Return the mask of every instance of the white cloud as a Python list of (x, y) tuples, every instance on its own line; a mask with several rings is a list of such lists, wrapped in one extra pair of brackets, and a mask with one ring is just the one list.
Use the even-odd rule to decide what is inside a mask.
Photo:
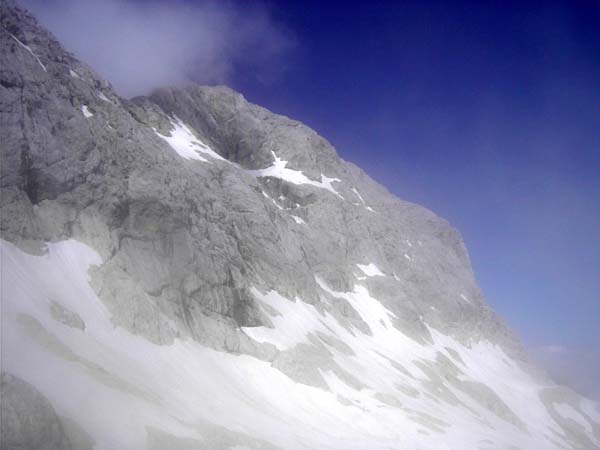
[(130, 0), (23, 0), (24, 4), (37, 16), (41, 23), (52, 31), (67, 49), (89, 64), (116, 87), (122, 95), (129, 96), (143, 94), (156, 87), (195, 81), (201, 83), (229, 83), (237, 67), (253, 71), (258, 79), (272, 79), (282, 65), (281, 59), (293, 45), (288, 33), (275, 23), (268, 10), (256, 3), (251, 4), (205, 1), (192, 4), (176, 1), (134, 2)]
[(563, 346), (559, 345), (549, 345), (541, 347), (541, 349), (544, 353), (553, 354), (557, 354), (562, 353), (566, 350)]

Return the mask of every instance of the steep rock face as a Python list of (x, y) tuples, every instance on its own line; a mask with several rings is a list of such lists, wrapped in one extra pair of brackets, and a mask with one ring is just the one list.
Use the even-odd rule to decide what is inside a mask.
[[(233, 448), (234, 444), (255, 448), (439, 448), (451, 441), (463, 448), (495, 448), (512, 445), (528, 448), (594, 448), (600, 439), (597, 409), (574, 394), (561, 402), (571, 406), (575, 424), (562, 422), (550, 399), (555, 388), (528, 363), (517, 340), (486, 303), (474, 279), (466, 249), (456, 229), (426, 209), (395, 198), (355, 166), (340, 159), (329, 143), (304, 125), (247, 102), (242, 95), (224, 87), (165, 88), (132, 100), (121, 99), (107, 83), (68, 53), (28, 13), (10, 1), (2, 1), (0, 13), (0, 85), (3, 284), (3, 364), (42, 391), (62, 414), (76, 421), (105, 448), (157, 448), (157, 441), (185, 447), (210, 442), (209, 448)], [(54, 376), (61, 376), (96, 400), (86, 405), (65, 401), (58, 387), (35, 367), (43, 361)], [(129, 411), (139, 410), (129, 429), (122, 429)], [(37, 356), (38, 361), (22, 359), (23, 348)], [(508, 380), (524, 388), (511, 394)], [(523, 397), (531, 401), (531, 411), (522, 410)]]
[[(440, 326), (454, 326), (459, 333), (467, 319), (474, 327), (508, 334), (485, 304), (473, 279), (467, 254), (457, 231), (425, 209), (396, 199), (353, 166), (341, 160), (326, 141), (304, 125), (247, 103), (242, 96), (225, 87), (197, 87), (159, 90), (146, 99), (136, 99), (133, 104), (118, 98), (106, 83), (83, 69), (47, 35), (9, 10), (3, 18), (4, 79), (21, 79), (15, 86), (3, 81), (4, 124), (7, 135), (2, 178), (6, 193), (3, 200), (8, 211), (2, 224), (6, 238), (44, 241), (75, 237), (89, 243), (108, 259), (95, 278), (102, 296), (119, 311), (120, 323), (161, 343), (182, 332), (201, 334), (200, 316), (206, 313), (235, 327), (262, 323), (247, 288), (276, 289), (290, 298), (298, 296), (312, 303), (319, 302), (315, 274), (346, 291), (355, 280), (356, 264), (376, 264), (383, 272), (400, 280), (372, 280), (390, 308), (405, 308), (409, 324), (417, 323), (419, 315)], [(158, 134), (168, 136), (176, 120), (180, 120), (226, 160), (211, 159), (204, 164), (182, 159)], [(283, 176), (255, 177), (257, 171), (272, 166), (275, 157), (288, 162)], [(133, 278), (139, 286), (119, 286), (131, 292), (126, 302), (114, 297), (115, 278)], [(158, 321), (161, 312), (179, 325), (173, 330)], [(339, 180), (320, 186), (323, 176)], [(300, 184), (286, 182), (301, 173)], [(22, 46), (31, 44), (32, 54)], [(515, 345), (511, 338), (502, 344)]]

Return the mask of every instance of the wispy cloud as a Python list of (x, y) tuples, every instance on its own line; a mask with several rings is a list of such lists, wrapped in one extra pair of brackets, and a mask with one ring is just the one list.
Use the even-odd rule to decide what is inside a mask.
[(542, 367), (546, 369), (550, 375), (557, 383), (569, 386), (581, 394), (600, 401), (600, 357), (600, 349), (594, 348), (588, 349), (574, 348), (556, 344), (540, 346), (532, 351), (534, 357)]
[(265, 7), (258, 3), (247, 4), (241, 3), (204, 1), (192, 3), (180, 1), (167, 1), (135, 2), (131, 0), (22, 0), (23, 4), (31, 10), (45, 26), (51, 30), (66, 47), (90, 65), (115, 86), (122, 95), (129, 96), (143, 94), (156, 87), (193, 81), (201, 83), (229, 83), (237, 70), (251, 71), (258, 80), (272, 80), (280, 71), (286, 54), (294, 43), (288, 32), (278, 25)]
[(553, 355), (561, 354), (565, 352), (565, 347), (560, 345), (549, 345), (541, 347), (541, 350), (544, 354)]

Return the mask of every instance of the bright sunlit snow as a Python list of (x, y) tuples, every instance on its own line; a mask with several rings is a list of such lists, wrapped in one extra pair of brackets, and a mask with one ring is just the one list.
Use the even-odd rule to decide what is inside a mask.
[(315, 181), (310, 179), (300, 171), (287, 168), (288, 161), (280, 159), (272, 150), (272, 154), (275, 160), (271, 166), (264, 169), (250, 170), (247, 172), (256, 177), (272, 177), (281, 179), (297, 185), (306, 184), (327, 190), (333, 193), (343, 199), (343, 197), (333, 188), (332, 183), (342, 181), (336, 178), (330, 178), (322, 174), (321, 175), (321, 182)]
[(278, 313), (269, 319), (273, 322), (274, 328), (264, 327), (242, 327), (244, 332), (258, 342), (268, 342), (274, 345), (280, 350), (290, 349), (295, 345), (307, 341), (308, 335), (317, 331), (328, 332), (327, 328), (319, 318), (319, 314), (315, 307), (298, 299), (290, 300), (282, 296), (277, 291), (270, 291), (264, 294), (252, 287), (252, 293), (259, 303), (267, 305)]
[(93, 113), (91, 113), (87, 105), (82, 105), (81, 108), (81, 110), (83, 114), (86, 118), (89, 118), (93, 116)]
[(10, 34), (10, 35), (21, 47), (25, 49), (33, 56), (44, 71), (47, 72), (47, 68), (45, 66), (41, 61), (38, 56), (34, 54), (30, 47), (23, 43), (17, 38), (14, 35)]
[(361, 203), (365, 204), (365, 202), (364, 200), (356, 188), (351, 188), (351, 189), (357, 196), (361, 202)]
[[(375, 212), (375, 210), (366, 204), (366, 203), (363, 198), (355, 187), (350, 189), (355, 193), (366, 210), (370, 211), (371, 212)], [(358, 205), (357, 203), (356, 205)]]
[(205, 162), (210, 162), (200, 154), (205, 155), (217, 160), (229, 162), (199, 140), (185, 123), (182, 122), (179, 118), (175, 117), (171, 122), (172, 128), (170, 132), (170, 136), (163, 135), (153, 128), (154, 132), (162, 139), (166, 141), (179, 155), (185, 159), (193, 159)]
[(113, 103), (110, 99), (106, 97), (104, 93), (100, 91), (98, 91), (98, 97), (102, 100), (104, 101), (112, 104)]
[[(2, 368), (32, 384), (50, 400), (58, 415), (75, 420), (95, 441), (94, 450), (145, 448), (147, 426), (181, 437), (203, 440), (211, 437), (194, 424), (208, 423), (265, 440), (285, 450), (400, 450), (409, 449), (438, 450), (510, 448), (531, 449), (556, 449), (565, 447), (562, 434), (538, 396), (542, 387), (498, 347), (486, 341), (472, 342), (468, 347), (424, 324), (431, 334), (432, 344), (418, 343), (395, 327), (396, 314), (371, 295), (366, 287), (357, 283), (351, 292), (337, 292), (316, 278), (325, 305), (331, 299), (346, 302), (370, 329), (369, 333), (347, 326), (325, 311), (299, 299), (289, 300), (273, 290), (263, 293), (253, 288), (253, 294), (269, 315), (274, 327), (245, 327), (242, 331), (257, 341), (271, 343), (283, 350), (292, 350), (298, 344), (308, 345), (322, 335), (336, 366), (320, 370), (327, 388), (315, 388), (296, 382), (269, 363), (253, 357), (214, 351), (191, 340), (176, 339), (171, 345), (157, 345), (112, 324), (109, 311), (89, 285), (88, 267), (102, 263), (100, 257), (88, 247), (73, 240), (47, 244), (47, 254), (40, 256), (27, 255), (12, 244), (2, 241)], [(459, 357), (460, 382), (483, 383), (529, 426), (523, 432), (450, 383), (439, 385), (459, 402), (446, 402), (443, 394), (430, 395), (436, 382), (423, 369), (423, 364), (435, 364), (441, 353), (451, 360), (450, 349)], [(84, 329), (73, 328), (54, 319), (49, 311), (54, 301), (82, 317)], [(591, 442), (598, 442), (576, 408), (557, 406), (558, 413), (579, 423)], [(343, 373), (350, 374), (363, 386), (358, 388), (346, 380)], [(350, 349), (343, 351), (335, 345), (336, 338)], [(246, 442), (234, 442), (222, 448), (245, 446)], [(546, 439), (549, 434), (558, 445)]]
[(263, 191), (261, 191), (263, 196), (272, 202), (279, 210), (283, 210), (284, 208), (280, 205), (272, 198), (265, 192)]
[(385, 276), (385, 274), (373, 263), (371, 263), (367, 265), (357, 264), (357, 267), (366, 275), (370, 277), (377, 276)]

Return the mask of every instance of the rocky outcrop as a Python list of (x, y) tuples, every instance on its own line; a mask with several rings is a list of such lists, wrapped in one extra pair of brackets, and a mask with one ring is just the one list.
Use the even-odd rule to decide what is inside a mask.
[(5, 450), (28, 450), (32, 449), (45, 450), (69, 450), (73, 449), (60, 419), (47, 399), (30, 384), (8, 373), (2, 373), (0, 384), (0, 395), (2, 400), (1, 413), (1, 428), (0, 449)]

